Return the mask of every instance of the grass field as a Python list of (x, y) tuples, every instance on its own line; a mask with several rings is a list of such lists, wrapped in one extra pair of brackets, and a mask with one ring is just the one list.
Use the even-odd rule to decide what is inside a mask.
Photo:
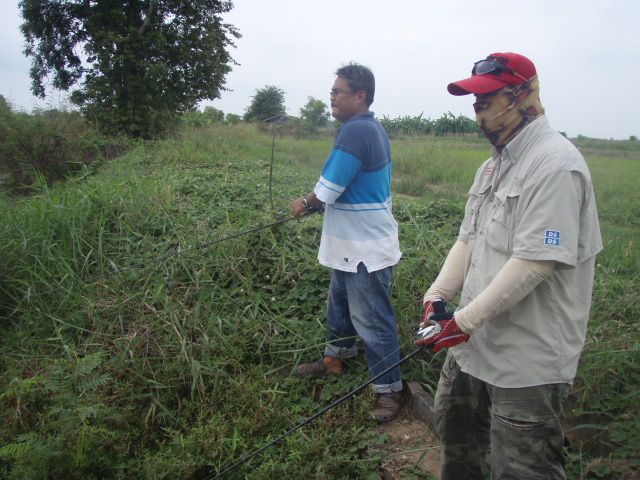
[[(344, 377), (313, 381), (291, 378), (286, 373), (297, 363), (317, 358), (323, 352), (325, 303), (329, 274), (316, 261), (322, 218), (315, 216), (220, 242), (221, 238), (289, 216), (290, 200), (312, 188), (333, 138), (277, 138), (271, 211), (268, 180), (272, 137), (248, 125), (185, 131), (172, 139), (141, 145), (103, 167), (54, 188), (40, 187), (36, 195), (20, 199), (0, 198), (0, 477), (12, 479), (81, 478), (212, 478), (221, 467), (264, 444), (367, 379), (366, 366), (361, 358)], [(566, 415), (573, 444), (567, 453), (569, 478), (637, 478), (640, 443), (640, 303), (640, 250), (637, 239), (640, 232), (640, 143), (578, 140), (592, 170), (605, 246), (598, 263), (588, 338)], [(488, 144), (476, 136), (460, 137), (411, 137), (394, 139), (394, 212), (400, 224), (403, 259), (394, 272), (393, 301), (399, 321), (404, 354), (412, 351), (412, 328), (419, 320), (422, 294), (433, 280), (457, 232), (469, 186), (478, 165), (488, 156)], [(378, 478), (379, 458), (369, 457), (367, 446), (388, 441), (375, 435), (368, 417), (372, 395), (364, 392), (234, 471), (226, 478), (304, 478), (325, 479)], [(403, 378), (420, 381), (427, 390), (434, 391), (442, 354), (410, 360), (403, 368)]]

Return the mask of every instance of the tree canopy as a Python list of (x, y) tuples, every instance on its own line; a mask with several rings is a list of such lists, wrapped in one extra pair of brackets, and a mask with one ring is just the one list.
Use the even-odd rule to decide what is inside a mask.
[(249, 106), (246, 110), (244, 116), (244, 121), (261, 121), (274, 116), (285, 114), (284, 98), (285, 92), (277, 86), (266, 86), (257, 90)]
[(302, 119), (310, 124), (314, 128), (323, 127), (327, 124), (330, 114), (327, 109), (327, 105), (322, 101), (313, 97), (309, 96), (306, 105), (300, 109), (300, 114)]
[(46, 81), (51, 77), (51, 87), (65, 91), (77, 86), (70, 100), (80, 107), (85, 115), (106, 129), (124, 132), (134, 136), (149, 137), (162, 132), (177, 114), (193, 109), (200, 100), (218, 98), (224, 89), (225, 77), (234, 62), (228, 51), (240, 34), (233, 25), (222, 23), (220, 15), (232, 9), (231, 1), (201, 0), (197, 2), (169, 0), (102, 0), (98, 2), (86, 0), (24, 0), (19, 3), (24, 22), (21, 27), (26, 43), (24, 54), (33, 58), (30, 72), (33, 94), (44, 98)]

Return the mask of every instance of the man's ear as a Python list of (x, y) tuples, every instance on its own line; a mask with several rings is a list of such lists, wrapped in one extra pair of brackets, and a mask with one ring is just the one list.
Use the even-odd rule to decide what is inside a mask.
[(367, 96), (367, 95), (366, 91), (362, 90), (360, 90), (356, 92), (356, 99), (359, 104), (366, 104)]

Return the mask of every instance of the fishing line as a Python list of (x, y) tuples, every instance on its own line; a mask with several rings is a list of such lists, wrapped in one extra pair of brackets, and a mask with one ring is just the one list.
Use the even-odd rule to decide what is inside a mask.
[[(319, 211), (315, 209), (310, 209), (298, 217), (292, 216), (281, 219), (274, 222), (256, 227), (234, 234), (185, 249), (172, 252), (150, 260), (146, 264), (150, 264), (157, 269), (164, 262), (174, 257), (196, 250), (201, 250), (219, 243), (237, 238), (248, 234), (253, 233), (285, 223), (295, 219), (299, 219), (310, 216)], [(47, 295), (60, 290), (67, 290), (61, 286), (56, 287), (40, 292), (35, 291), (31, 293), (32, 286), (28, 285), (26, 290), (23, 290), (24, 294), (21, 299), (28, 299), (33, 295)], [(138, 265), (120, 268), (108, 258), (104, 257), (106, 261), (110, 264), (115, 273), (121, 273), (139, 269), (144, 270), (145, 265)], [(68, 274), (73, 278), (75, 283), (82, 283), (74, 271)], [(109, 279), (108, 277), (101, 277), (94, 280), (93, 283)], [(178, 283), (194, 283), (192, 282), (175, 282)]]
[(298, 217), (294, 216), (287, 217), (268, 224), (259, 226), (248, 230), (215, 240), (182, 250), (177, 251), (157, 258), (150, 261), (154, 263), (165, 261), (176, 256), (181, 255), (190, 251), (203, 249), (219, 243), (233, 239), (268, 228), (272, 227), (297, 219), (312, 215), (319, 210), (315, 210), (305, 211), (305, 213)]
[(286, 437), (313, 421), (325, 413), (359, 392), (374, 381), (408, 360), (421, 351), (426, 347), (419, 347), (378, 374), (372, 377), (366, 382), (357, 387), (329, 405), (323, 408), (312, 416), (305, 419), (275, 439), (259, 448), (251, 453), (244, 456), (229, 466), (224, 466), (222, 470), (217, 473), (207, 477), (207, 480), (215, 480), (219, 478), (238, 467), (276, 443), (280, 442)]

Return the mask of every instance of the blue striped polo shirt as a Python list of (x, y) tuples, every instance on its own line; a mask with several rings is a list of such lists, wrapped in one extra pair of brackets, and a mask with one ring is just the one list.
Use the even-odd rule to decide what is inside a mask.
[(343, 271), (356, 272), (359, 263), (363, 262), (370, 273), (397, 264), (401, 256), (398, 237), (398, 226), (392, 214), (391, 189), (391, 161), (389, 141), (385, 131), (371, 111), (346, 121), (338, 131), (334, 146), (323, 166), (321, 176), (314, 189), (317, 198), (326, 204), (318, 260), (322, 265)]

